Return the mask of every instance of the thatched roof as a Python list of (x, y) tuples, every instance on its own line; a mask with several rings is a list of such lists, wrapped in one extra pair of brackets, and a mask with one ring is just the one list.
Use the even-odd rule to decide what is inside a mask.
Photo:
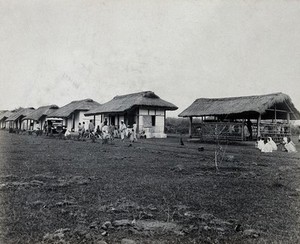
[(8, 117), (6, 121), (14, 121), (20, 118), (22, 118), (26, 116), (34, 111), (34, 108), (30, 107), (31, 108), (23, 108), (14, 113), (13, 113)]
[(24, 116), (23, 120), (33, 120), (37, 121), (41, 119), (42, 116), (46, 116), (50, 114), (60, 108), (56, 105), (47, 105), (49, 106), (44, 106), (40, 107), (29, 114), (25, 117)]
[(11, 111), (4, 111), (6, 112), (2, 112), (0, 115), (0, 121), (5, 120), (14, 113)]
[(120, 113), (131, 109), (132, 107), (137, 106), (143, 106), (157, 108), (161, 108), (167, 110), (175, 110), (179, 108), (173, 104), (163, 100), (153, 92), (151, 91), (146, 91), (142, 92), (124, 95), (114, 97), (113, 99), (108, 102), (96, 107), (95, 109), (91, 110), (84, 115), (95, 115), (105, 113)]
[[(251, 96), (238, 97), (216, 98), (201, 98), (194, 101), (189, 107), (179, 114), (180, 117), (185, 117), (210, 116), (231, 115), (235, 115), (236, 117), (247, 115), (252, 117), (250, 118), (256, 118), (260, 112), (266, 118), (272, 118), (274, 112), (269, 111), (274, 108), (276, 104), (276, 110), (286, 111), (291, 113), (290, 115), (292, 120), (300, 119), (300, 114), (293, 104), (290, 97), (288, 95), (281, 93), (276, 93), (272, 94)], [(280, 119), (281, 118), (286, 119), (286, 113), (282, 112), (278, 112), (277, 118)]]
[(60, 108), (49, 114), (48, 113), (48, 117), (62, 118), (66, 118), (70, 116), (73, 112), (78, 111), (88, 111), (100, 105), (99, 103), (91, 99), (83, 99), (85, 100), (74, 101)]

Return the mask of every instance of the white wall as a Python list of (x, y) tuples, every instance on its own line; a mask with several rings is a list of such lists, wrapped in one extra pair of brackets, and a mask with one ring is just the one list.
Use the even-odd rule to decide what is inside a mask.
[(5, 125), (6, 129), (10, 128), (10, 122), (9, 121), (5, 121)]
[[(30, 129), (37, 130), (39, 128), (41, 128), (40, 123), (39, 125), (36, 121), (30, 120), (23, 120), (21, 124), (21, 129), (24, 130), (32, 130)], [(30, 126), (30, 123), (33, 123), (33, 127)]]
[[(165, 111), (161, 109), (146, 109), (140, 108), (139, 111), (139, 115), (138, 119), (139, 131), (144, 130), (147, 132), (147, 137), (166, 137), (166, 134), (164, 134), (164, 127), (165, 119), (164, 114), (165, 116)], [(75, 118), (76, 118), (75, 125), (75, 130), (78, 131), (78, 125), (79, 121), (80, 123), (85, 122), (86, 129), (88, 128), (89, 120), (94, 119), (94, 116), (84, 116), (84, 112), (80, 112), (77, 117), (76, 115)], [(108, 121), (108, 125), (110, 125), (111, 119), (110, 121), (111, 116), (102, 114), (103, 115), (97, 115), (96, 118), (95, 129), (99, 125), (101, 129), (101, 121), (103, 122), (106, 117)], [(118, 125), (120, 127), (122, 119), (124, 122), (124, 115), (119, 115), (119, 119), (118, 120), (118, 115), (115, 115), (115, 125)], [(151, 116), (155, 116), (155, 126), (152, 126)], [(146, 121), (148, 121), (148, 125), (145, 125)]]
[[(81, 123), (82, 125), (84, 121), (85, 123), (85, 129), (88, 129), (88, 126), (90, 122), (90, 120), (94, 120), (94, 116), (85, 116), (86, 111), (80, 111), (75, 113), (75, 131), (78, 131), (78, 124)], [(101, 124), (101, 118), (99, 115), (95, 117), (95, 128), (99, 125)], [(70, 125), (70, 129), (68, 128), (70, 131), (72, 129), (73, 121), (72, 119), (68, 119), (71, 121)]]
[[(147, 137), (166, 137), (166, 134), (164, 134), (165, 119), (164, 114), (165, 116), (165, 111), (160, 109), (146, 109), (140, 108), (139, 113), (139, 130), (145, 130), (146, 132)], [(155, 126), (152, 126), (152, 116), (155, 116)]]

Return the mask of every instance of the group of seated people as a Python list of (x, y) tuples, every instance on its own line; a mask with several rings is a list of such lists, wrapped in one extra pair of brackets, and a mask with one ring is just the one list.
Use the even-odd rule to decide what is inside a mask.
[(278, 144), (277, 144), (273, 141), (271, 137), (268, 137), (263, 139), (260, 137), (258, 137), (258, 139), (256, 143), (256, 147), (262, 152), (267, 153), (272, 152), (278, 150), (278, 146), (281, 145), (282, 145), (282, 151), (291, 152), (297, 152), (295, 145), (292, 141), (291, 138), (284, 137), (282, 142)]

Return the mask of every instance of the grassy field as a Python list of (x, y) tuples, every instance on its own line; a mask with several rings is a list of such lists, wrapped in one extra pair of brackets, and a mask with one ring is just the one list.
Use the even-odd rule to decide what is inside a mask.
[[(217, 172), (214, 166), (215, 145), (190, 143), (180, 146), (178, 138), (140, 140), (129, 148), (129, 142), (114, 141), (113, 145), (103, 145), (99, 142), (62, 140), (25, 135), (10, 134), (6, 131), (0, 131), (0, 243), (100, 243), (101, 239), (109, 243), (120, 243), (122, 238), (128, 238), (140, 243), (300, 243), (300, 153), (289, 154), (280, 151), (269, 154), (262, 154), (251, 145), (223, 145), (224, 157)], [(203, 147), (204, 151), (199, 151), (198, 147)]]

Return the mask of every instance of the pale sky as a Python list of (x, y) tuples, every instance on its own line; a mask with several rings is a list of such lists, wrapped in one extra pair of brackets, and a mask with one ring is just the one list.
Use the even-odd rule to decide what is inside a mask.
[(43, 105), (54, 104), (62, 106), (73, 100), (91, 98), (101, 103), (107, 102), (115, 96), (146, 90), (152, 90), (163, 99), (173, 103), (180, 108), (175, 112), (169, 112), (167, 116), (176, 116), (196, 99), (203, 97), (220, 97), (264, 94), (276, 92), (289, 94), (296, 107), (300, 110), (300, 1), (288, 0), (232, 0), (226, 1), (202, 0), (121, 0), (100, 1), (92, 0), (62, 0), (52, 1), (0, 0), (0, 109), (13, 109), (20, 106), (24, 107), (31, 106), (36, 108)]

